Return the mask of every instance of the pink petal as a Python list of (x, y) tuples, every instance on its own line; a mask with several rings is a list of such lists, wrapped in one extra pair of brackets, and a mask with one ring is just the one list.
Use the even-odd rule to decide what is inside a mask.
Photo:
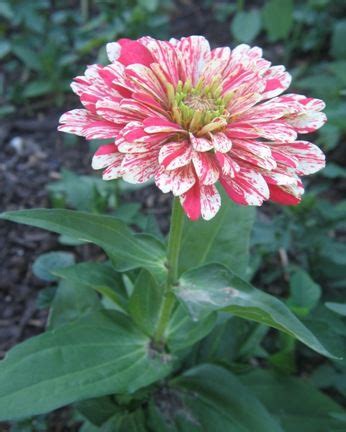
[(304, 189), (301, 183), (297, 185), (287, 186), (279, 186), (272, 184), (269, 185), (270, 193), (270, 200), (283, 205), (295, 205), (299, 204), (301, 200), (301, 196), (304, 191)]
[(232, 147), (232, 141), (225, 134), (220, 132), (221, 133), (212, 134), (212, 141), (215, 151), (222, 152), (220, 153), (225, 153), (229, 152)]
[(184, 131), (181, 127), (181, 126), (166, 119), (161, 118), (157, 117), (156, 118), (152, 117), (153, 118), (149, 118), (145, 119), (143, 123), (145, 132), (150, 133), (148, 134), (163, 133), (180, 132), (184, 132)]
[(250, 84), (247, 83), (240, 86), (234, 91), (234, 95), (230, 101), (227, 108), (232, 116), (238, 116), (251, 108), (262, 99), (261, 95), (263, 91), (264, 85), (263, 81), (259, 77), (255, 78), (257, 79), (251, 80)]
[(61, 123), (58, 128), (59, 131), (71, 133), (78, 135), (83, 136), (87, 139), (102, 139), (113, 138), (118, 135), (120, 128), (119, 126), (105, 120), (94, 114), (82, 109), (74, 109), (63, 114), (60, 118), (59, 122)]
[(158, 156), (158, 150), (145, 153), (131, 153), (126, 154), (123, 160), (122, 164), (122, 168), (124, 172), (123, 177), (124, 180), (130, 183), (143, 183), (149, 180), (154, 177), (158, 168), (157, 160)]
[(285, 70), (284, 66), (273, 66), (264, 74), (264, 78), (266, 82), (266, 85), (262, 97), (264, 99), (268, 99), (276, 96), (280, 94), (288, 88), (291, 82), (291, 77), (289, 73)]
[(196, 220), (200, 218), (201, 214), (201, 206), (200, 191), (200, 187), (198, 183), (195, 184), (189, 191), (184, 194), (180, 196), (180, 201), (183, 208), (189, 219)]
[(140, 43), (146, 47), (150, 52), (155, 61), (160, 65), (163, 71), (168, 82), (169, 82), (175, 86), (177, 85), (180, 78), (179, 75), (179, 63), (177, 55), (175, 50), (171, 43), (166, 41), (160, 41), (148, 36), (139, 39)]
[(315, 131), (324, 125), (327, 120), (327, 118), (325, 114), (321, 112), (309, 111), (296, 116), (294, 114), (286, 119), (287, 123), (294, 128), (297, 132), (302, 134), (307, 133), (311, 133)]
[(120, 153), (117, 153), (117, 158), (103, 171), (103, 175), (102, 176), (103, 180), (112, 180), (120, 177), (124, 174), (122, 166), (122, 162), (124, 158), (124, 155)]
[(200, 184), (205, 185), (211, 185), (217, 182), (219, 175), (219, 168), (217, 163), (213, 155), (206, 153), (194, 152), (192, 159), (195, 170), (200, 182)]
[(203, 220), (209, 220), (213, 218), (221, 207), (221, 198), (219, 193), (214, 185), (207, 186), (201, 186), (200, 189), (201, 213)]
[(176, 169), (177, 170), (170, 171), (172, 180), (172, 191), (174, 196), (179, 196), (185, 193), (192, 188), (196, 181), (195, 174), (191, 164), (190, 165)]
[(170, 142), (162, 146), (159, 153), (159, 163), (163, 165), (167, 170), (175, 169), (186, 165), (190, 163), (192, 155), (192, 151), (191, 147), (187, 141), (183, 141), (179, 142)]
[(239, 165), (232, 159), (230, 155), (221, 153), (219, 152), (215, 152), (215, 156), (218, 163), (221, 169), (223, 176), (227, 176), (234, 177), (236, 174), (240, 169)]
[(154, 60), (149, 50), (144, 46), (140, 42), (129, 39), (120, 39), (116, 42), (108, 44), (106, 48), (109, 59), (112, 63), (115, 59), (126, 66), (133, 64), (141, 64), (147, 66), (154, 62)]
[(155, 175), (155, 182), (157, 187), (164, 193), (170, 192), (172, 189), (172, 177), (171, 172), (165, 170), (164, 166), (160, 166), (157, 171)]
[(118, 156), (118, 150), (114, 143), (108, 143), (110, 144), (101, 145), (95, 153), (92, 160), (92, 168), (96, 170), (105, 168), (116, 160)]
[(288, 156), (292, 156), (298, 163), (296, 171), (298, 175), (307, 175), (312, 174), (320, 170), (325, 167), (325, 156), (321, 149), (315, 145), (309, 142), (305, 141), (298, 141), (280, 146), (280, 151), (285, 152)]
[(231, 156), (242, 159), (248, 163), (262, 168), (267, 170), (271, 170), (276, 168), (276, 162), (272, 155), (270, 147), (258, 141), (254, 142), (242, 140), (234, 140), (234, 145), (231, 152)]
[(206, 62), (210, 57), (210, 49), (209, 42), (201, 36), (182, 37), (180, 40), (175, 42), (175, 46), (182, 69), (182, 74), (181, 79), (185, 81), (190, 78), (192, 85), (196, 85)]
[(269, 191), (268, 186), (261, 174), (255, 171), (242, 167), (240, 171), (235, 178), (224, 176), (220, 177), (220, 182), (231, 199), (239, 204), (248, 205), (262, 205), (263, 201), (269, 199)]
[(273, 121), (256, 125), (256, 130), (260, 136), (268, 140), (272, 141), (287, 142), (294, 141), (297, 137), (297, 132), (293, 128), (293, 127), (287, 124), (283, 121)]
[(127, 76), (133, 84), (134, 87), (137, 92), (143, 92), (143, 93), (153, 97), (157, 100), (163, 103), (167, 104), (167, 98), (165, 90), (156, 76), (151, 69), (142, 64), (132, 64), (126, 67), (126, 74)]
[(213, 145), (211, 141), (209, 139), (203, 138), (198, 138), (194, 136), (194, 135), (190, 133), (190, 141), (193, 148), (195, 150), (199, 152), (204, 152), (213, 149)]

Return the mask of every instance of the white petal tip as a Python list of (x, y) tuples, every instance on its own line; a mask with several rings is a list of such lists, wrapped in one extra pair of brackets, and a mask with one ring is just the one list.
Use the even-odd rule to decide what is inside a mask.
[(112, 62), (118, 59), (120, 55), (121, 47), (117, 42), (113, 42), (111, 43), (107, 43), (106, 48), (107, 55), (110, 61)]

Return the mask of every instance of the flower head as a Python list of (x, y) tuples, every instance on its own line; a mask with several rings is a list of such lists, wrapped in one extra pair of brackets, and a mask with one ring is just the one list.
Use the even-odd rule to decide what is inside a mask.
[(297, 135), (313, 132), (324, 124), (326, 117), (321, 111), (325, 106), (323, 101), (296, 94), (279, 95), (289, 87), (291, 78), (283, 66), (271, 66), (270, 62), (263, 59), (261, 48), (239, 45), (232, 51), (227, 47), (211, 49), (207, 40), (199, 35), (178, 40), (160, 41), (147, 36), (137, 40), (122, 39), (106, 46), (110, 62), (108, 66), (93, 65), (88, 67), (84, 75), (75, 78), (71, 88), (80, 98), (84, 108), (70, 111), (61, 116), (59, 130), (83, 136), (87, 139), (111, 139), (110, 143), (99, 147), (93, 158), (92, 165), (94, 169), (103, 169), (103, 179), (108, 180), (121, 177), (131, 183), (142, 183), (152, 179), (163, 192), (170, 192), (179, 197), (186, 214), (192, 219), (211, 219), (220, 208), (221, 200), (215, 184), (219, 182), (233, 202), (244, 205), (261, 205), (266, 199), (290, 206), (299, 203), (304, 189), (299, 176), (313, 173), (324, 167), (326, 157), (317, 146), (307, 141), (297, 140)]

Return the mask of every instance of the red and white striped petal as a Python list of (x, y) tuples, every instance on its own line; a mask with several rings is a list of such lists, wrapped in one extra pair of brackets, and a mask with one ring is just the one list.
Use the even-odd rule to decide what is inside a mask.
[(175, 86), (177, 85), (180, 78), (179, 71), (179, 62), (177, 54), (173, 46), (170, 42), (157, 40), (149, 36), (146, 36), (139, 39), (140, 43), (146, 47), (150, 52), (156, 63), (160, 65), (163, 71), (168, 82), (169, 82)]
[(303, 134), (307, 133), (311, 133), (315, 131), (323, 126), (327, 120), (326, 115), (322, 112), (308, 111), (298, 115), (290, 115), (285, 121), (299, 133)]
[(158, 188), (164, 193), (167, 193), (172, 191), (172, 177), (171, 172), (167, 171), (163, 166), (160, 166), (157, 171), (155, 175), (155, 183)]
[(117, 146), (113, 143), (109, 143), (101, 146), (98, 149), (95, 153), (92, 159), (92, 168), (96, 170), (105, 168), (118, 159), (119, 154)]
[(212, 219), (217, 213), (221, 206), (221, 198), (217, 188), (213, 185), (203, 186), (203, 184), (200, 188), (201, 213), (203, 219), (208, 220)]
[(243, 113), (250, 109), (257, 103), (261, 100), (262, 96), (261, 95), (263, 91), (264, 86), (264, 82), (258, 76), (257, 79), (249, 84), (244, 84), (237, 89), (234, 93), (233, 97), (230, 101), (227, 108), (232, 116), (238, 116)]
[(226, 134), (231, 140), (236, 139), (255, 139), (259, 137), (260, 136), (258, 132), (256, 131), (255, 126), (249, 123), (244, 122), (240, 121), (235, 121), (230, 123), (225, 131)]
[(223, 62), (228, 63), (230, 59), (231, 55), (231, 49), (228, 47), (219, 47), (211, 50), (210, 58), (211, 60), (218, 59), (222, 60)]
[(236, 161), (234, 161), (230, 155), (218, 152), (215, 152), (215, 156), (221, 170), (222, 175), (228, 177), (228, 176), (233, 178), (236, 174), (236, 173), (240, 171), (240, 168)]
[(151, 54), (149, 50), (142, 44), (138, 41), (133, 40), (123, 38), (125, 39), (120, 39), (116, 42), (110, 43), (107, 44), (106, 49), (109, 60), (112, 62), (116, 60), (126, 66), (133, 64), (140, 64), (148, 66), (155, 61)]
[(315, 145), (309, 142), (305, 141), (295, 141), (295, 142), (280, 146), (280, 151), (281, 151), (288, 155), (292, 155), (298, 163), (296, 171), (298, 175), (307, 175), (312, 174), (320, 170), (325, 167), (325, 156), (321, 149)]
[(190, 141), (192, 146), (195, 151), (200, 152), (205, 152), (210, 150), (213, 149), (213, 145), (211, 141), (211, 140), (202, 137), (200, 138), (196, 137), (192, 134), (190, 132)]
[(192, 36), (188, 37), (184, 37), (177, 41), (173, 39), (170, 41), (175, 47), (181, 66), (181, 79), (184, 81), (191, 79), (192, 85), (196, 85), (201, 75), (203, 69), (210, 56), (210, 46), (208, 41), (203, 36)]
[(188, 166), (182, 167), (175, 170), (170, 171), (172, 181), (171, 185), (172, 187), (172, 191), (174, 196), (179, 196), (183, 194), (193, 187), (192, 186), (196, 183), (196, 178), (193, 167), (190, 163)]
[(290, 142), (294, 141), (297, 137), (297, 133), (293, 127), (287, 124), (283, 121), (273, 121), (256, 125), (255, 128), (259, 136), (271, 141)]
[(213, 134), (212, 135), (212, 140), (213, 146), (215, 150), (222, 153), (226, 153), (230, 151), (232, 147), (232, 142), (228, 136), (221, 132)]
[(205, 185), (211, 185), (217, 182), (219, 178), (219, 167), (215, 158), (214, 155), (208, 153), (202, 152), (194, 152), (192, 158), (194, 168), (199, 179), (200, 184)]
[(231, 152), (231, 156), (241, 159), (252, 165), (257, 166), (266, 170), (270, 170), (275, 169), (277, 165), (275, 160), (272, 155), (271, 148), (263, 143), (259, 142), (254, 142), (242, 140), (234, 140), (234, 145)]
[(240, 172), (233, 178), (225, 176), (220, 177), (220, 182), (226, 192), (232, 200), (239, 204), (246, 205), (253, 205), (257, 206), (262, 205), (263, 201), (269, 199), (269, 191), (268, 186), (262, 175), (260, 173), (241, 166)]
[(201, 206), (200, 187), (197, 181), (192, 188), (184, 194), (180, 195), (180, 201), (183, 208), (189, 219), (194, 220), (198, 220), (201, 215)]
[(168, 170), (172, 170), (186, 165), (190, 163), (192, 156), (192, 149), (187, 141), (182, 141), (178, 142), (170, 142), (164, 145), (160, 148), (159, 155), (159, 163), (164, 166)]
[(163, 103), (167, 104), (167, 96), (165, 91), (160, 82), (154, 73), (151, 69), (141, 64), (131, 64), (125, 68), (126, 75), (133, 84), (136, 91), (142, 92), (149, 95), (153, 97), (157, 100)]
[(118, 178), (120, 178), (124, 173), (124, 171), (122, 167), (122, 162), (124, 158), (124, 155), (118, 152), (117, 159), (104, 170), (102, 176), (103, 180), (112, 180)]
[(300, 203), (302, 194), (304, 193), (304, 189), (302, 184), (300, 180), (298, 180), (296, 185), (283, 186), (279, 186), (274, 184), (269, 184), (270, 196), (270, 200), (277, 203), (284, 205), (296, 205)]
[(264, 75), (264, 78), (266, 83), (264, 91), (262, 95), (262, 99), (268, 99), (277, 96), (286, 90), (290, 85), (292, 79), (290, 74), (285, 70), (284, 66), (273, 66), (268, 69)]
[(149, 134), (164, 133), (176, 133), (174, 132), (186, 133), (182, 127), (181, 126), (166, 119), (155, 117), (157, 118), (151, 117), (153, 118), (146, 118), (143, 123), (145, 132)]
[(104, 139), (113, 138), (117, 136), (121, 128), (113, 123), (109, 122), (94, 114), (84, 109), (74, 109), (63, 114), (59, 120), (60, 124), (57, 130), (70, 133), (84, 137), (89, 140), (94, 139)]
[(149, 180), (154, 177), (158, 168), (157, 162), (158, 154), (158, 150), (145, 153), (138, 153), (126, 154), (123, 160), (122, 164), (122, 168), (124, 172), (123, 177), (124, 180), (130, 183), (136, 184), (137, 183), (143, 183)]

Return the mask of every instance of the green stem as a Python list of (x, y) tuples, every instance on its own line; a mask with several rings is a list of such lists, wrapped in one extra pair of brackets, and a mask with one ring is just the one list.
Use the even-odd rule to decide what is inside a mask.
[(184, 214), (178, 198), (174, 198), (173, 204), (170, 229), (168, 241), (167, 260), (167, 278), (163, 293), (162, 301), (159, 313), (158, 322), (153, 340), (157, 343), (161, 343), (169, 320), (175, 304), (175, 297), (172, 290), (178, 279), (178, 264), (182, 235), (184, 218)]

